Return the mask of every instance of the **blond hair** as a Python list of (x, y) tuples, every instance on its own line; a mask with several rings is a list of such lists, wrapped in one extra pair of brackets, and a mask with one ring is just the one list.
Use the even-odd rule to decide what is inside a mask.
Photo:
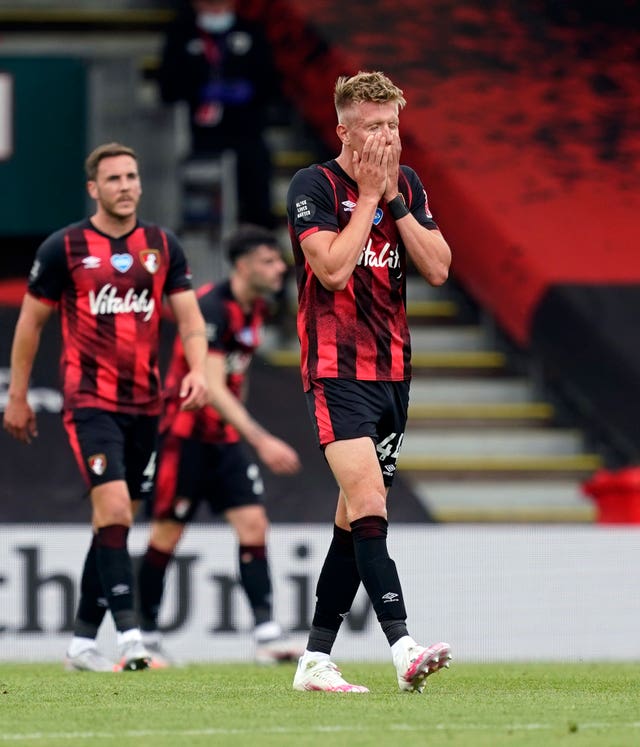
[(111, 142), (96, 147), (88, 156), (85, 161), (85, 171), (88, 179), (92, 182), (96, 180), (99, 163), (105, 158), (113, 157), (121, 155), (131, 156), (137, 163), (137, 156), (134, 150), (129, 147), (116, 142)]
[(360, 71), (352, 77), (342, 76), (337, 79), (334, 91), (334, 102), (339, 121), (341, 120), (344, 111), (353, 104), (368, 102), (375, 103), (386, 103), (391, 102), (396, 103), (401, 110), (406, 104), (402, 89), (398, 87), (383, 73), (379, 71), (372, 72)]

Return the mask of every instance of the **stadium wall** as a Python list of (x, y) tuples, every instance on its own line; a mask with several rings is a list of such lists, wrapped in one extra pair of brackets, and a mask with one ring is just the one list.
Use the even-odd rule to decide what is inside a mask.
[[(403, 580), (412, 633), (420, 641), (448, 640), (458, 661), (614, 661), (640, 658), (636, 627), (640, 616), (640, 568), (637, 562), (640, 529), (591, 527), (508, 527), (422, 526), (400, 524), (392, 526), (389, 543)], [(61, 660), (70, 637), (77, 591), (77, 579), (88, 541), (88, 529), (70, 525), (16, 525), (0, 529), (0, 661)], [(231, 532), (224, 527), (199, 525), (189, 529), (168, 582), (162, 619), (167, 647), (183, 661), (252, 660), (253, 653), (249, 608), (236, 584), (236, 552)], [(277, 616), (285, 627), (304, 640), (313, 610), (315, 582), (330, 538), (330, 525), (279, 525), (272, 528), (270, 545)], [(385, 660), (389, 653), (366, 597), (361, 592), (344, 624), (334, 653), (337, 660)], [(143, 553), (149, 528), (141, 524), (131, 532), (131, 548), (135, 557)], [(115, 654), (115, 635), (109, 618), (100, 634), (100, 644), (107, 653)]]

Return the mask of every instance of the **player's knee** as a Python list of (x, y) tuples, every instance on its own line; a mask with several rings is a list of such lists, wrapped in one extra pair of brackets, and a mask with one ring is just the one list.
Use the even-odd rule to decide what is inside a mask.
[(118, 503), (113, 503), (109, 504), (104, 504), (94, 509), (94, 517), (92, 523), (96, 528), (114, 525), (119, 525), (127, 527), (131, 527), (133, 523), (133, 516), (130, 505), (122, 505)]
[(378, 516), (387, 519), (386, 498), (384, 494), (374, 492), (360, 497), (355, 497), (351, 500), (347, 500), (347, 512), (349, 523), (366, 516)]
[(256, 514), (249, 515), (235, 524), (235, 528), (240, 544), (257, 545), (265, 544), (268, 528), (268, 521), (265, 515)]
[(164, 552), (173, 552), (179, 541), (184, 530), (184, 525), (177, 522), (165, 521), (155, 521), (152, 526), (150, 537), (150, 543), (156, 548)]

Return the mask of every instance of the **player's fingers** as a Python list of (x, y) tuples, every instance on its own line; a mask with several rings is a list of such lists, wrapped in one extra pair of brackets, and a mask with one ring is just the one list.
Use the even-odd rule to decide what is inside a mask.
[(361, 160), (368, 160), (370, 156), (374, 143), (374, 135), (369, 135), (366, 139), (362, 149)]
[(383, 158), (385, 149), (385, 145), (384, 140), (380, 135), (376, 135), (372, 137), (372, 141), (370, 151), (370, 161), (377, 165), (381, 165)]
[(192, 387), (188, 385), (183, 384), (183, 385), (180, 391), (180, 396), (182, 400), (180, 408), (182, 410), (188, 410), (195, 409), (195, 393)]
[(22, 429), (12, 424), (5, 421), (4, 428), (11, 436), (17, 440), (21, 441), (25, 441), (25, 434), (23, 434)]
[(287, 474), (293, 474), (299, 471), (301, 465), (298, 457), (295, 453), (291, 455), (288, 455), (284, 463), (284, 467), (286, 470)]
[(381, 133), (377, 133), (368, 136), (363, 149), (363, 160), (365, 159), (375, 164), (380, 164), (382, 155), (385, 145), (385, 140)]
[(16, 428), (12, 430), (12, 435), (19, 441), (28, 444), (32, 442), (26, 428)]
[(183, 405), (181, 408), (184, 411), (193, 411), (198, 410), (202, 407), (196, 402), (198, 401), (191, 400)]

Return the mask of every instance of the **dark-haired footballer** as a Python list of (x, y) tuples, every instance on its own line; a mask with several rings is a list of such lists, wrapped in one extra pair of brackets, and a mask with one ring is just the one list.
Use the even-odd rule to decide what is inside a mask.
[(207, 373), (210, 405), (190, 413), (180, 409), (179, 384), (187, 366), (181, 342), (177, 337), (165, 384), (166, 407), (160, 424), (162, 437), (150, 540), (138, 576), (142, 634), (155, 666), (168, 666), (173, 662), (162, 645), (158, 622), (166, 570), (189, 520), (193, 517), (201, 502), (207, 502), (212, 511), (223, 515), (237, 536), (240, 582), (253, 612), (256, 659), (261, 664), (295, 659), (302, 652), (289, 641), (273, 617), (272, 589), (266, 543), (269, 524), (264, 504), (264, 490), (260, 469), (242, 441), (251, 445), (261, 462), (276, 474), (295, 474), (300, 468), (299, 456), (292, 447), (266, 430), (253, 419), (244, 404), (248, 370), (254, 352), (261, 342), (261, 330), (267, 314), (267, 298), (281, 289), (286, 266), (274, 235), (262, 227), (246, 224), (239, 226), (227, 241), (227, 254), (232, 267), (229, 277), (216, 284), (205, 285), (198, 292), (198, 299), (206, 324), (208, 344)]

